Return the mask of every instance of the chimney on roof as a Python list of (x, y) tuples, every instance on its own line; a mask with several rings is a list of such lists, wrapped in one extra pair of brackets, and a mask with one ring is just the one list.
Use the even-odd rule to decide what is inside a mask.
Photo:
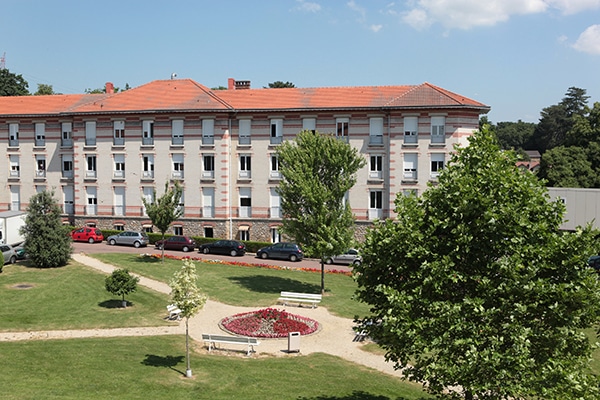
[(108, 94), (113, 94), (114, 92), (114, 86), (112, 82), (106, 82), (105, 87), (105, 93)]
[(233, 78), (228, 78), (228, 90), (237, 90), (250, 89), (250, 82), (249, 80), (241, 81), (237, 81)]

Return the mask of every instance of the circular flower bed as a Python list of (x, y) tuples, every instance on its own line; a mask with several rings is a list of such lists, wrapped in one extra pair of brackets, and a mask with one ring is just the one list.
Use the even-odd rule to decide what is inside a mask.
[(220, 325), (226, 330), (232, 333), (246, 336), (266, 338), (276, 338), (287, 337), (289, 332), (300, 332), (301, 335), (307, 335), (315, 332), (318, 328), (318, 322), (309, 318), (289, 313), (285, 311), (272, 308), (261, 309), (261, 310), (238, 314), (221, 319)]

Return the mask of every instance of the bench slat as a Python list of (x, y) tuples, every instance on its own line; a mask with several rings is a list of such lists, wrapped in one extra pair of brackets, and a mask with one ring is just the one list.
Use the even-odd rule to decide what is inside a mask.
[(322, 295), (320, 294), (299, 293), (282, 291), (278, 300), (279, 302), (283, 302), (286, 306), (288, 301), (291, 302), (299, 303), (299, 305), (302, 303), (311, 303), (313, 308), (315, 308), (316, 304), (322, 300)]
[(202, 334), (202, 340), (209, 343), (209, 350), (210, 352), (214, 344), (220, 343), (227, 344), (238, 344), (247, 345), (247, 355), (250, 355), (254, 350), (254, 345), (259, 345), (257, 338), (251, 337), (245, 337), (229, 336), (206, 334)]

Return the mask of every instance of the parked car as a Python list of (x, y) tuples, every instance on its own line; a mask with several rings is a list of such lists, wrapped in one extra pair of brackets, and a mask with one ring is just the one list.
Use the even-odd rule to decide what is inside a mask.
[(90, 243), (101, 242), (105, 239), (100, 229), (93, 227), (82, 227), (71, 232), (71, 236), (73, 241), (82, 242), (88, 242)]
[(589, 257), (587, 262), (589, 266), (593, 268), (598, 272), (600, 273), (600, 255), (595, 255)]
[(206, 254), (222, 254), (234, 256), (243, 256), (246, 251), (246, 247), (244, 243), (234, 240), (218, 240), (218, 241), (206, 243), (199, 246), (199, 252)]
[(189, 237), (185, 236), (172, 236), (163, 240), (159, 240), (155, 242), (155, 247), (158, 249), (173, 250), (177, 250), (185, 252), (193, 251), (196, 246), (194, 240)]
[(17, 256), (14, 250), (10, 245), (6, 244), (2, 244), (1, 246), (0, 244), (0, 250), (2, 251), (4, 258), (4, 264), (9, 264), (7, 263), (13, 264), (17, 261)]
[(359, 254), (358, 250), (354, 249), (350, 249), (343, 254), (333, 256), (325, 258), (325, 264), (335, 264), (356, 265), (360, 265), (362, 261), (362, 257)]
[(25, 242), (23, 242), (17, 246), (16, 246), (12, 249), (14, 250), (17, 257), (17, 260), (22, 260), (27, 258), (27, 255), (25, 249)]
[(302, 260), (304, 256), (303, 252), (299, 245), (292, 243), (284, 242), (280, 242), (270, 246), (264, 247), (257, 251), (257, 257), (265, 259), (270, 258), (280, 259), (284, 259), (289, 260), (293, 262)]
[(124, 231), (116, 235), (109, 236), (106, 240), (109, 245), (128, 245), (133, 246), (137, 248), (147, 246), (149, 242), (149, 238), (147, 234), (143, 232), (128, 231)]

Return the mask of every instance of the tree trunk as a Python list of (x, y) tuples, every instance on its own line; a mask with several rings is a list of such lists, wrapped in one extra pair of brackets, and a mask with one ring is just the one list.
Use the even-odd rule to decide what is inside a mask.
[(188, 327), (189, 317), (186, 317), (186, 377), (191, 378), (192, 376), (192, 371), (190, 365), (189, 344), (189, 338)]
[(321, 294), (324, 295), (325, 293), (324, 280), (325, 272), (324, 272), (325, 270), (323, 257), (321, 257)]

